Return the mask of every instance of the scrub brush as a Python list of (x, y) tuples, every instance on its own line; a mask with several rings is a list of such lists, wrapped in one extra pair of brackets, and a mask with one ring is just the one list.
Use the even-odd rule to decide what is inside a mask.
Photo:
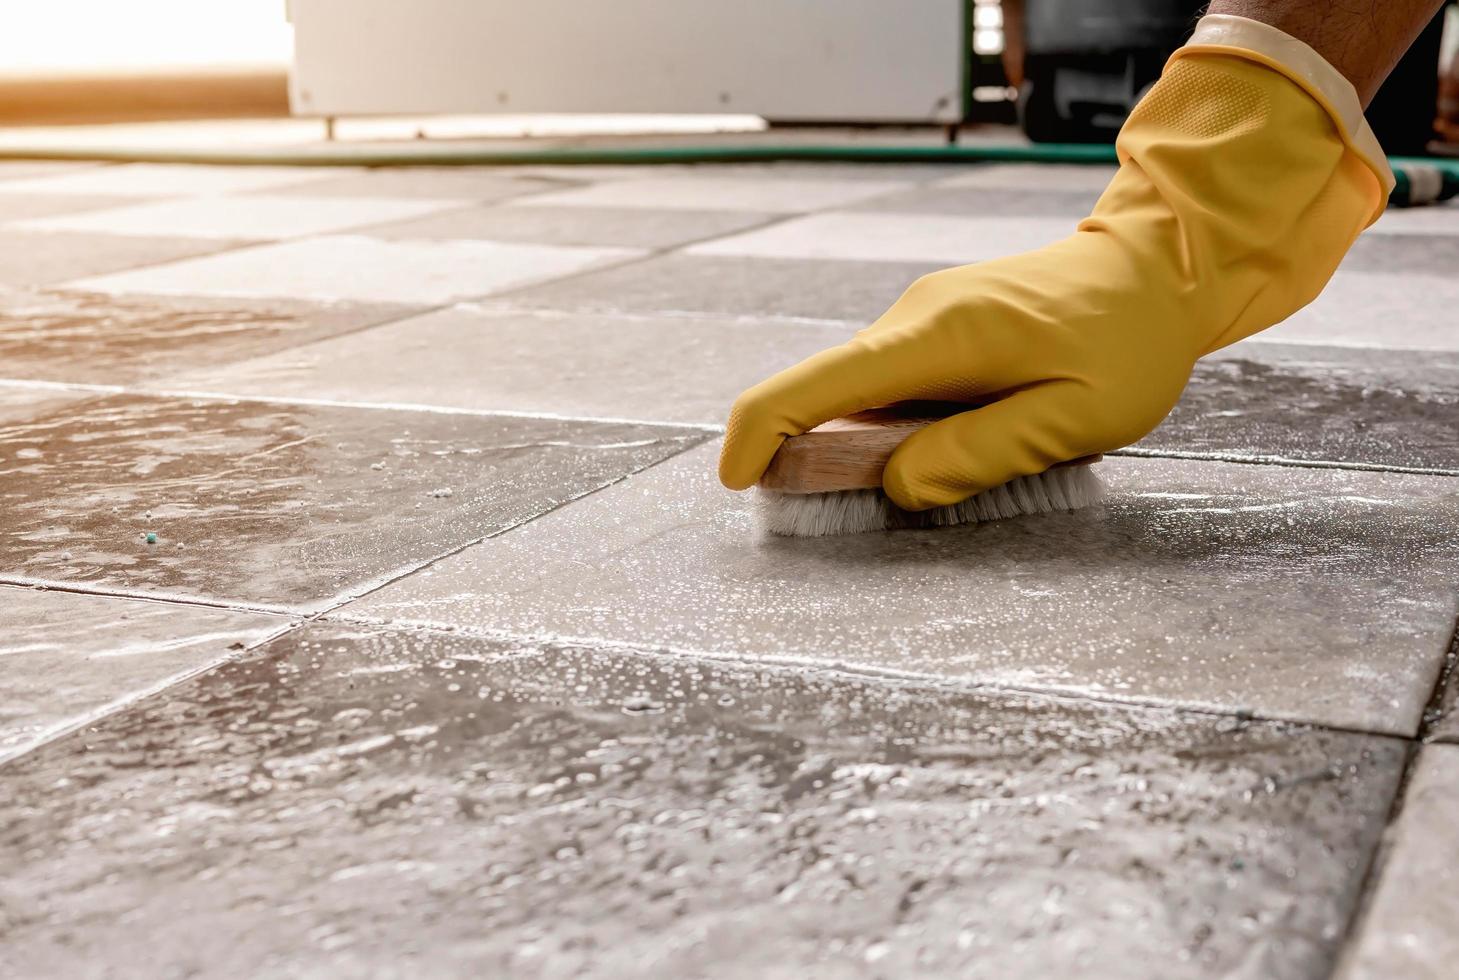
[(917, 430), (972, 406), (961, 404), (911, 402), (832, 420), (804, 434), (786, 439), (769, 465), (756, 490), (756, 520), (762, 529), (771, 534), (795, 537), (827, 536), (891, 529), (940, 527), (996, 520), (1022, 515), (1076, 510), (1097, 502), (1103, 495), (1105, 486), (1090, 466), (1103, 457), (1091, 456), (1058, 466), (1038, 475), (1021, 477), (955, 505), (914, 512), (897, 507), (881, 490), (883, 471), (894, 450)]

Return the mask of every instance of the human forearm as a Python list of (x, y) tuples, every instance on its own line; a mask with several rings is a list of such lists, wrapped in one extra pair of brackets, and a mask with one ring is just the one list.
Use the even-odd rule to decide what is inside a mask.
[(1216, 0), (1210, 5), (1209, 13), (1237, 15), (1267, 23), (1310, 45), (1352, 83), (1365, 106), (1420, 32), (1442, 5), (1443, 0)]

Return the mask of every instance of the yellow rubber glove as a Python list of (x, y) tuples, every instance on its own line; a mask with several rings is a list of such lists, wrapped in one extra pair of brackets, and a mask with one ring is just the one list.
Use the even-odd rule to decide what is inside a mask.
[(1072, 236), (1035, 252), (931, 274), (915, 282), (884, 316), (844, 345), (822, 352), (746, 391), (732, 409), (720, 464), (721, 481), (733, 490), (754, 485), (784, 438), (857, 410), (912, 399), (989, 402), (912, 435), (892, 456), (882, 480), (896, 504), (914, 510), (946, 505), (1057, 463), (1122, 447), (1145, 436), (1174, 408), (1198, 358), (1283, 320), (1318, 295), (1359, 233), (1382, 214), (1393, 179), (1351, 85), (1311, 48), (1275, 28), (1243, 18), (1208, 15), (1131, 115), (1117, 141), (1120, 169), (1093, 211)]

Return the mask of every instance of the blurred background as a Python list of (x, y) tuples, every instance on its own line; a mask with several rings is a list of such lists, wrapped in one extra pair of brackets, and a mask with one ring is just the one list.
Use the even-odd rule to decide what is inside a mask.
[[(976, 126), (1001, 138), (1068, 143), (1108, 143), (1173, 48), (1182, 42), (1203, 5), (1193, 0), (936, 0), (912, 5), (866, 0), (811, 5), (759, 0), (727, 5), (701, 0), (623, 0), (610, 6), (550, 0), (528, 5), (460, 0), (148, 0), (52, 0), (12, 7), (0, 43), (0, 126), (31, 129), (5, 141), (12, 146), (43, 137), (35, 128), (190, 120), (324, 120), (330, 137), (515, 136), (546, 133), (753, 131), (770, 124), (898, 127), (954, 134)], [(1452, 5), (1439, 15), (1393, 76), (1371, 111), (1372, 122), (1391, 154), (1451, 153), (1459, 139), (1459, 21)], [(209, 137), (290, 142), (316, 138), (322, 129), (251, 128)], [(396, 129), (333, 127), (336, 120), (400, 119), (404, 116), (435, 121)], [(93, 137), (136, 138), (132, 130), (118, 129)]]
[(287, 78), (293, 51), (293, 35), (283, 0), (47, 0), (43, 3), (10, 4), (0, 36), (0, 120), (15, 125), (223, 116), (280, 116), (289, 112)]

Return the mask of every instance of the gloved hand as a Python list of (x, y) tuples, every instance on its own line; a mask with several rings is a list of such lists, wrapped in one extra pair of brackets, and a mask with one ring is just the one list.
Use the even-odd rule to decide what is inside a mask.
[(1318, 295), (1359, 233), (1382, 214), (1393, 179), (1350, 84), (1311, 48), (1276, 29), (1244, 18), (1208, 15), (1131, 115), (1117, 141), (1120, 169), (1088, 219), (1067, 239), (1023, 255), (938, 272), (916, 281), (885, 315), (844, 345), (822, 352), (744, 392), (732, 410), (720, 463), (721, 481), (733, 490), (754, 485), (784, 438), (861, 409), (914, 399), (988, 402), (912, 435), (892, 456), (882, 480), (891, 500), (912, 511), (946, 505), (1057, 463), (1126, 446), (1150, 432), (1174, 407), (1198, 358), (1283, 320)]

